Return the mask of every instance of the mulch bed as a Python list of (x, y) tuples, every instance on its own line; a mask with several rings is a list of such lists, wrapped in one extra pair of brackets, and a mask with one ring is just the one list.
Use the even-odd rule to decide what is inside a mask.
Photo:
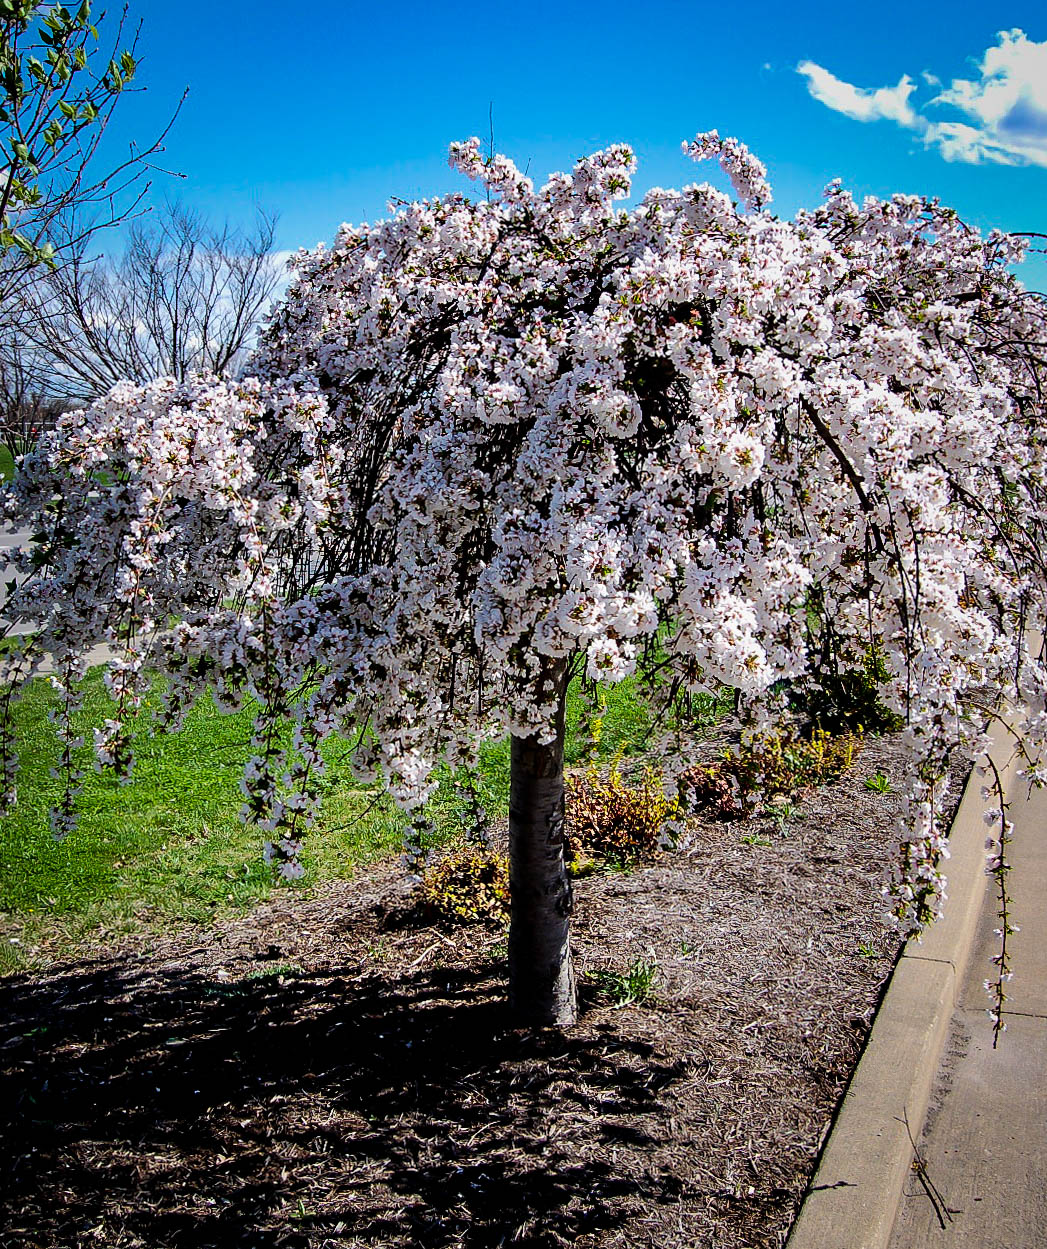
[[(505, 934), (480, 927), (449, 932), (397, 922), (407, 886), (395, 865), (378, 866), (301, 901), (283, 894), (244, 917), (0, 981), (0, 1246), (30, 1249), (244, 1247), (656, 1246), (660, 1249), (768, 1249), (783, 1245), (893, 965), (898, 942), (883, 925), (879, 886), (899, 799), (862, 786), (873, 772), (899, 775), (899, 745), (887, 739), (868, 742), (848, 777), (803, 799), (791, 817), (694, 825), (682, 848), (639, 870), (579, 880), (574, 945), (583, 1001), (580, 1024), (563, 1034), (514, 1030), (504, 1004)], [(659, 967), (655, 1003), (615, 1009), (595, 992), (589, 971), (625, 968), (640, 955)]]

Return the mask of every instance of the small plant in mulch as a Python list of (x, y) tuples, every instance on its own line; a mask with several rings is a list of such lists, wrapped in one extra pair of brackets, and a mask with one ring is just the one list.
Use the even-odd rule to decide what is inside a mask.
[(625, 972), (616, 972), (609, 969), (600, 969), (587, 973), (599, 996), (610, 1001), (616, 1009), (629, 1005), (650, 1003), (654, 1002), (654, 988), (660, 975), (657, 962), (652, 959), (638, 957)]
[(566, 783), (565, 854), (575, 872), (594, 860), (625, 866), (653, 856), (665, 845), (665, 825), (678, 811), (678, 802), (664, 794), (658, 775), (648, 769), (639, 784), (630, 784), (622, 777), (619, 762), (615, 760), (604, 777), (592, 767), (584, 773), (569, 777)]
[(428, 922), (456, 925), (475, 923), (507, 924), (509, 917), (509, 861), (506, 855), (480, 845), (468, 843), (455, 846), (425, 869), (415, 891), (415, 901), (418, 912)]
[(288, 963), (284, 963), (248, 972), (244, 979), (248, 981), (260, 982), (273, 985), (282, 985), (285, 980), (297, 978), (303, 975), (301, 968), (294, 964)]
[(741, 844), (753, 847), (769, 848), (772, 844), (769, 840), (754, 832), (743, 835), (740, 839)]

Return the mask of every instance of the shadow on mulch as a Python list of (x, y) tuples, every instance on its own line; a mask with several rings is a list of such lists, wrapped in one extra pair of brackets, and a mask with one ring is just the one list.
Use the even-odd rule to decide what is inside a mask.
[[(223, 984), (176, 968), (147, 972), (119, 959), (57, 973), (41, 983), (24, 976), (0, 983), (0, 1128), (0, 1203), (7, 1246), (303, 1246), (367, 1243), (431, 1246), (561, 1245), (618, 1225), (652, 1202), (678, 1199), (679, 1181), (614, 1162), (614, 1145), (644, 1149), (643, 1121), (688, 1066), (654, 1059), (651, 1045), (614, 1035), (609, 1023), (567, 1034), (521, 1032), (508, 1025), (500, 967), (428, 967), (394, 977), (342, 968), (315, 975), (259, 975)], [(590, 1141), (597, 1126), (609, 1148), (572, 1156), (564, 1100), (574, 1099)]]

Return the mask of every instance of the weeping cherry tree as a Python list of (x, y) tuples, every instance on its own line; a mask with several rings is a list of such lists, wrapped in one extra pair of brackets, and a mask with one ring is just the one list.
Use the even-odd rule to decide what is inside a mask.
[[(2, 743), (9, 791), (17, 778), (9, 705), (44, 653), (54, 656), (65, 794), (52, 816), (56, 836), (72, 828), (82, 749), (69, 724), (90, 645), (104, 639), (116, 649), (105, 676), (114, 709), (93, 743), (99, 764), (125, 776), (132, 765), (129, 726), (154, 671), (166, 678), (162, 723), (170, 728), (207, 689), (224, 709), (255, 700), (255, 752), (243, 777), (244, 817), (267, 833), (266, 854), (283, 877), (300, 876), (303, 839), (315, 817), (324, 738), (351, 735), (360, 780), (381, 779), (406, 812), (419, 812), (434, 788), (434, 764), (470, 765), (484, 739), (511, 735), (511, 1004), (525, 1023), (567, 1025), (576, 1015), (562, 830), (565, 693), (572, 674), (612, 683), (644, 671), (672, 694), (734, 688), (757, 727), (779, 714), (782, 682), (801, 688), (827, 645), (846, 667), (876, 645), (889, 673), (882, 696), (906, 721), (909, 799), (886, 895), (903, 930), (920, 927), (940, 910), (947, 831), (939, 816), (947, 765), (985, 751), (990, 721), (1011, 715), (1028, 779), (1041, 780), (1047, 672), (1029, 637), (1042, 627), (1045, 606), (1044, 307), (1008, 273), (1022, 246), (997, 232), (983, 238), (936, 202), (905, 196), (859, 203), (833, 183), (820, 207), (786, 222), (771, 215), (764, 167), (740, 144), (709, 132), (684, 148), (693, 160), (719, 159), (739, 203), (707, 184), (651, 190), (629, 210), (634, 154), (614, 145), (536, 188), (506, 157), (483, 158), (478, 139), (451, 147), (451, 163), (486, 192), (403, 205), (387, 222), (341, 229), (332, 247), (297, 256), (297, 275), (244, 378), (120, 383), (85, 411), (66, 415), (25, 461), (5, 500), (6, 517), (35, 531), (8, 614), (39, 625), (34, 641), (6, 658)], [(1009, 834), (999, 793), (997, 854)], [(279, 746), (286, 719), (295, 721), (292, 749)]]

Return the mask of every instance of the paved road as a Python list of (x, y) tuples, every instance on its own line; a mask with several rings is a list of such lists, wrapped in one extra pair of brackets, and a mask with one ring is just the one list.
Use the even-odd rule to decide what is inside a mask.
[[(0, 614), (0, 636), (22, 636), (34, 632), (32, 624), (20, 623), (9, 629), (10, 622)], [(30, 536), (30, 530), (19, 530), (14, 534), (0, 533), (0, 552), (26, 542)], [(104, 663), (111, 658), (114, 652), (108, 645), (100, 644), (88, 651), (88, 662), (90, 666)], [(53, 671), (53, 666), (48, 655), (37, 671), (41, 675), (45, 675)], [(9, 578), (3, 576), (0, 580), (0, 613), (6, 598), (6, 582)]]
[(1047, 789), (1027, 797), (1017, 791), (1011, 809), (1016, 831), (1010, 850), (1014, 920), (1022, 930), (1012, 938), (1014, 978), (1005, 1015), (1007, 1027), (994, 1051), (983, 981), (991, 976), (997, 919), (995, 890), (989, 887), (961, 997), (953, 1016), (951, 1037), (940, 1065), (920, 1148), (929, 1180), (937, 1187), (950, 1213), (941, 1221), (917, 1173), (912, 1173), (888, 1249), (1042, 1249), (1047, 1243)]
[[(12, 533), (0, 532), (0, 555), (14, 547), (25, 544), (31, 536), (31, 530), (23, 529)], [(22, 635), (33, 631), (31, 626), (24, 624), (19, 624), (9, 629), (10, 622), (0, 614), (0, 634), (13, 635)], [(5, 575), (0, 578), (0, 612), (7, 598), (6, 585), (10, 575)]]

